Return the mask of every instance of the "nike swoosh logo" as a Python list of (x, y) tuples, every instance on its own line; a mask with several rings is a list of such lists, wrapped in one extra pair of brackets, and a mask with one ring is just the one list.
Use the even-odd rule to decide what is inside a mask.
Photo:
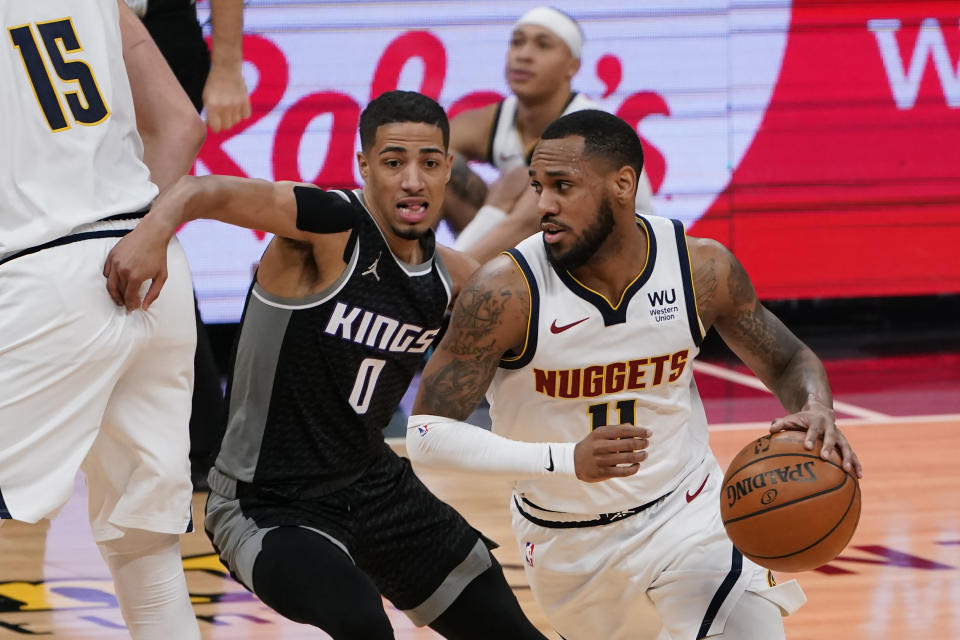
[(688, 504), (694, 499), (701, 493), (704, 488), (706, 484), (710, 474), (707, 475), (703, 482), (697, 490), (692, 494), (688, 490), (686, 493), (686, 500)]
[(551, 333), (558, 334), (563, 332), (589, 319), (589, 316), (582, 319), (565, 325), (559, 326), (557, 324), (555, 319), (550, 328)]
[(549, 466), (545, 468), (549, 472), (553, 472), (554, 470), (554, 463), (552, 457), (552, 447), (548, 446), (549, 462)]

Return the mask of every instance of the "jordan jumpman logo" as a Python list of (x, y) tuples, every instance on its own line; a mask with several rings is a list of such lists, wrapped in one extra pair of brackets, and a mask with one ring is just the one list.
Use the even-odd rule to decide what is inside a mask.
[(381, 251), (373, 262), (366, 271), (362, 272), (361, 276), (373, 275), (378, 282), (380, 279), (377, 270), (380, 257), (381, 257), (382, 251)]

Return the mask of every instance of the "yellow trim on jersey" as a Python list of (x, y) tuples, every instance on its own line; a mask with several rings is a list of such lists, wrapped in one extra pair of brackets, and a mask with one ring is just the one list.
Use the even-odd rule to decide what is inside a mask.
[(701, 340), (705, 338), (704, 326), (700, 317), (696, 294), (694, 277), (693, 276), (692, 261), (688, 238), (687, 234), (684, 231), (684, 240), (687, 252), (687, 259), (691, 285), (691, 289), (693, 293), (693, 302), (701, 337)]
[[(72, 128), (68, 118), (56, 86), (53, 82), (45, 57), (39, 46), (37, 36), (34, 32), (34, 26), (30, 23), (13, 26), (7, 29), (12, 45), (17, 50), (31, 89), (46, 123), (51, 132), (65, 131)], [(28, 29), (38, 55), (43, 65), (44, 69), (65, 124), (62, 128), (55, 128), (51, 125), (41, 102), (32, 76), (20, 46), (15, 42), (13, 32), (25, 27)]]
[[(36, 25), (67, 21), (78, 45), (76, 49), (67, 50), (62, 37), (53, 38), (63, 64), (78, 63), (86, 67), (98, 94), (98, 97), (106, 112), (102, 118), (95, 122), (83, 122), (78, 119), (76, 114), (72, 114), (76, 123), (85, 126), (97, 126), (109, 118), (111, 114), (111, 110), (103, 97), (103, 94), (92, 68), (83, 59), (70, 59), (66, 58), (66, 53), (79, 53), (85, 51), (77, 34), (76, 29), (71, 17), (67, 16), (61, 19), (44, 22)], [(76, 95), (79, 101), (86, 104), (84, 111), (89, 110), (91, 106), (90, 99), (83, 90), (80, 79), (66, 79), (59, 77), (60, 81), (66, 85), (70, 83), (76, 83), (78, 91), (64, 91), (64, 96)]]
[(500, 361), (509, 362), (514, 362), (520, 360), (524, 355), (528, 347), (532, 321), (533, 303), (533, 297), (530, 284), (524, 271), (514, 256), (508, 252), (503, 252), (503, 254), (509, 257), (515, 264), (522, 277), (527, 288), (529, 304), (528, 309), (527, 330), (525, 334), (523, 347), (518, 355), (511, 357), (502, 357)]
[(608, 298), (601, 293), (587, 286), (580, 281), (568, 271), (565, 273), (575, 282), (584, 289), (593, 293), (602, 298), (614, 311), (618, 310), (624, 300), (626, 293), (644, 274), (649, 266), (650, 248), (651, 244), (650, 239), (653, 233), (646, 220), (639, 216), (636, 219), (643, 223), (645, 232), (647, 233), (647, 244), (644, 264), (637, 276), (623, 289), (619, 300), (616, 305), (613, 305)]

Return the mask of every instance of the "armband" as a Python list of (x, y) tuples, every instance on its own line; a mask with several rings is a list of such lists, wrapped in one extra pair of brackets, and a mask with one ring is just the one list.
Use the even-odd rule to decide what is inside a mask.
[(338, 233), (353, 230), (357, 213), (355, 206), (343, 195), (336, 191), (328, 191), (314, 187), (297, 186), (293, 189), (297, 207), (296, 224), (298, 229), (309, 232), (323, 234)]

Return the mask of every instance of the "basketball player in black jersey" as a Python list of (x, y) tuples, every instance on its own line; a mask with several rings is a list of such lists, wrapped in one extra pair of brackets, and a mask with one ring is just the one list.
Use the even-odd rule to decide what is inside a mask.
[(115, 301), (136, 309), (140, 284), (153, 279), (142, 304), (149, 307), (163, 283), (163, 250), (178, 225), (201, 216), (276, 234), (261, 261), (245, 307), (228, 391), (229, 423), (210, 477), (211, 493), (206, 508), (206, 529), (223, 561), (237, 579), (285, 617), (321, 628), (335, 638), (377, 639), (394, 637), (380, 598), (381, 593), (419, 625), (428, 625), (448, 638), (542, 638), (522, 612), (485, 540), (453, 509), (433, 496), (416, 478), (407, 459), (398, 457), (384, 442), (382, 432), (439, 329), (446, 310), (477, 263), (435, 243), (431, 226), (436, 222), (450, 170), (449, 125), (441, 106), (419, 94), (394, 90), (372, 101), (360, 117), (361, 152), (357, 156), (365, 186), (356, 192), (323, 191), (313, 186), (214, 176), (183, 179), (160, 198), (138, 228), (107, 258), (108, 288)]

